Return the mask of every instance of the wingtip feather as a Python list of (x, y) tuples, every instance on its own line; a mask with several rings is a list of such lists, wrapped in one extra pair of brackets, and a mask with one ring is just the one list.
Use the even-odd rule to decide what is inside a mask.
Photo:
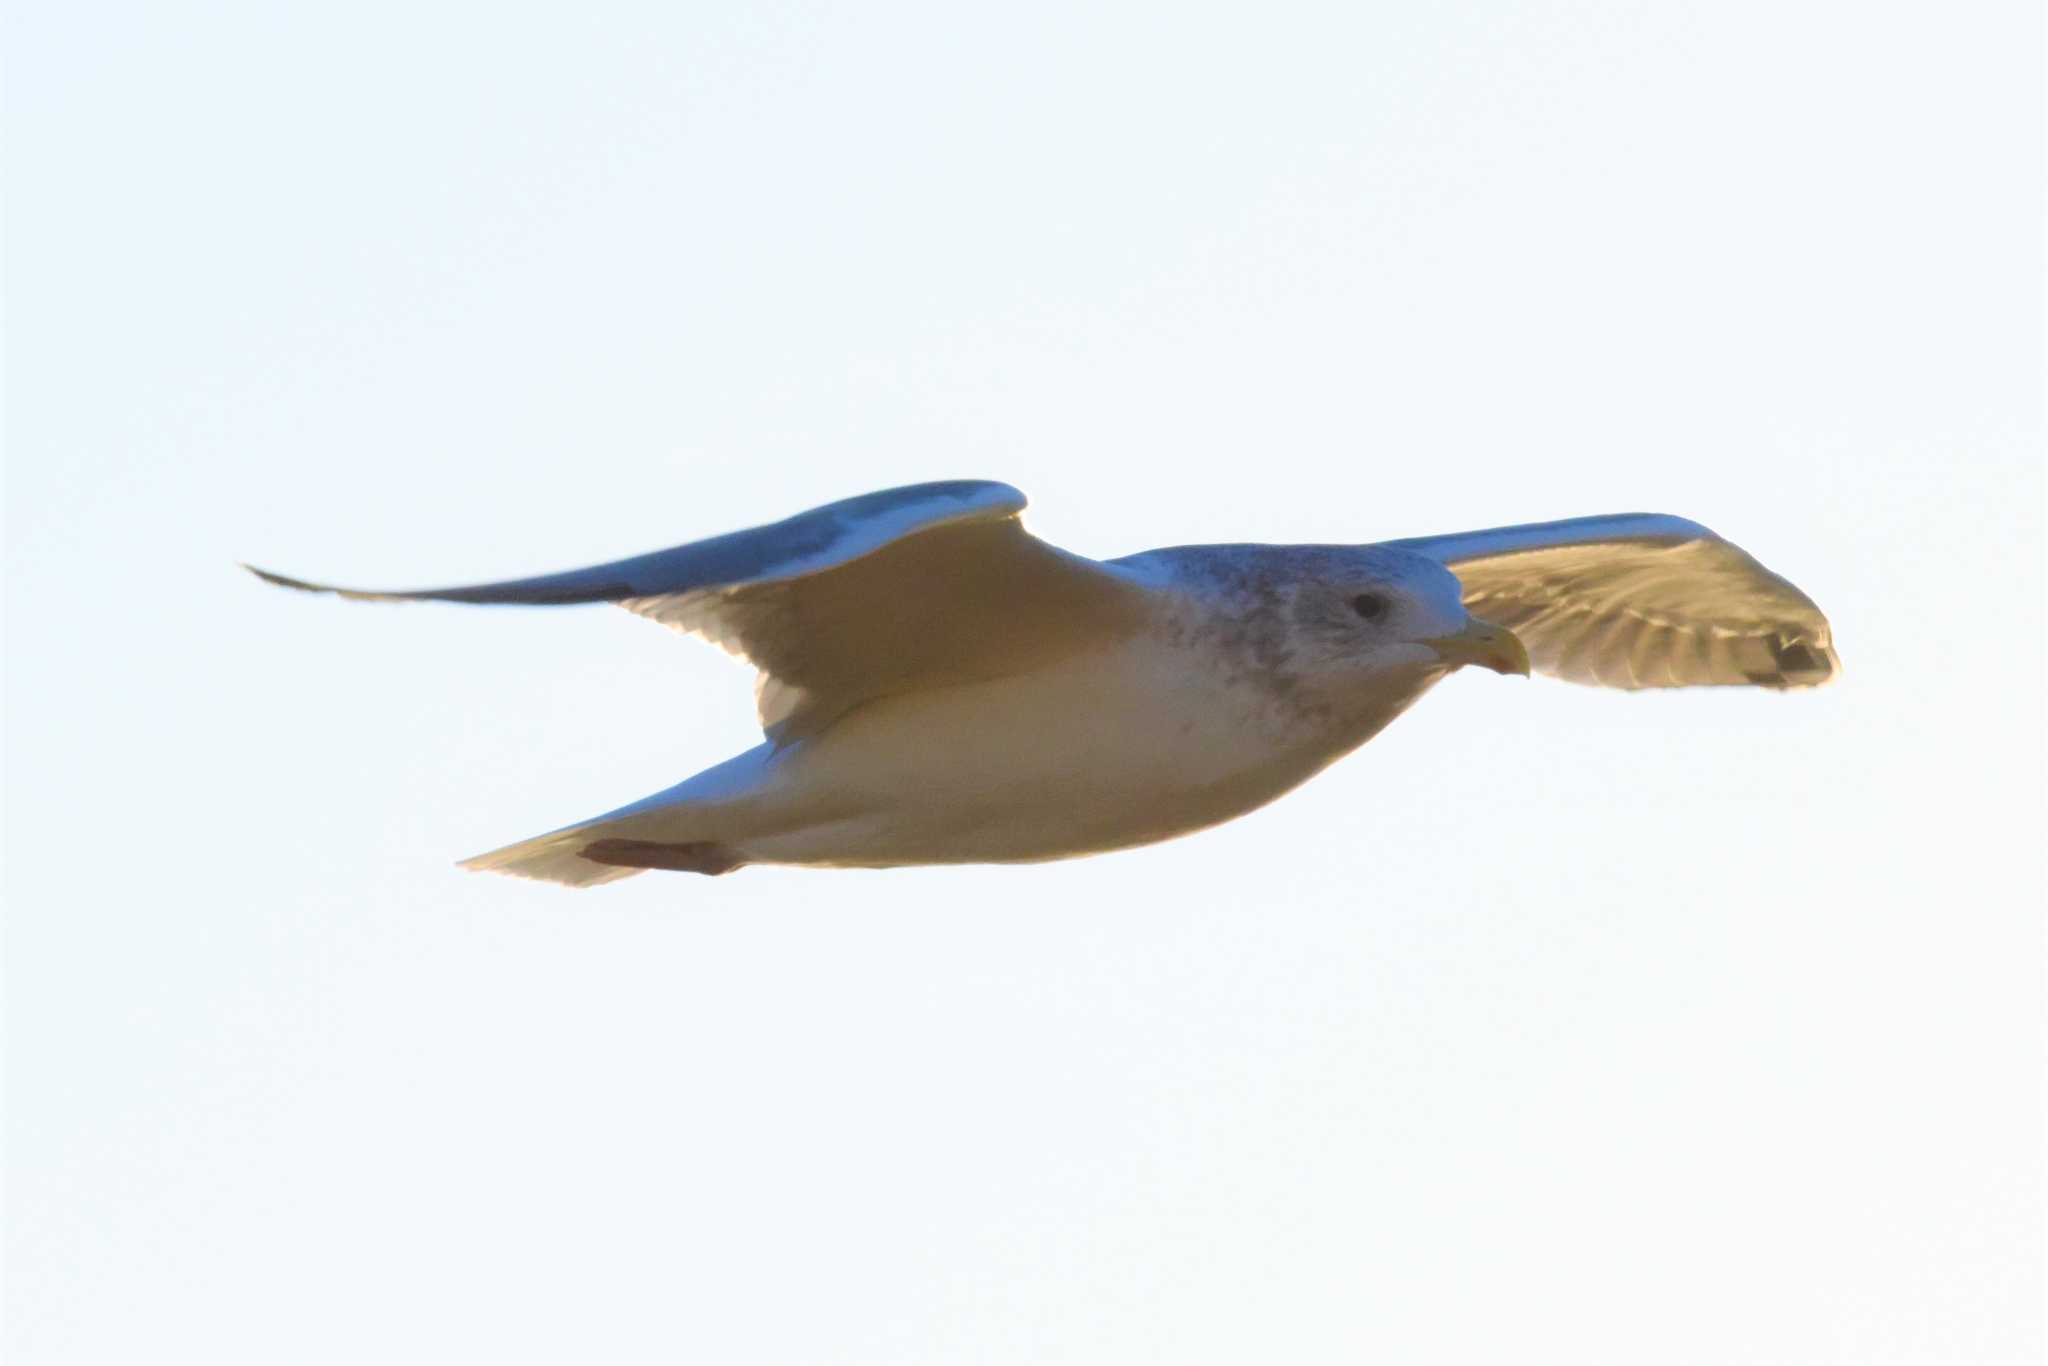
[(266, 583), (297, 591), (316, 594), (329, 594), (353, 601), (399, 602), (413, 600), (423, 595), (417, 593), (362, 590), (303, 580), (264, 569), (241, 561), (240, 566)]
[(261, 568), (245, 562), (238, 562), (240, 567), (265, 582), (277, 586), (307, 592), (332, 592), (336, 590), (328, 586), (298, 579)]

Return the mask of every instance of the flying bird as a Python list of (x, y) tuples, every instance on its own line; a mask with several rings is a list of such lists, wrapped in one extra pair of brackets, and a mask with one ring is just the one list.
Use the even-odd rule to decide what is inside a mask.
[(1371, 738), (1446, 675), (1466, 664), (1626, 690), (1723, 684), (1796, 689), (1826, 683), (1840, 668), (1826, 617), (1795, 586), (1701, 525), (1669, 515), (1620, 514), (1355, 546), (1227, 544), (1166, 548), (1101, 562), (1041, 542), (1021, 526), (1025, 496), (1004, 483), (947, 480), (851, 497), (772, 524), (590, 568), (471, 587), (382, 592), (346, 589), (250, 569), (274, 585), (365, 600), (555, 605), (607, 602), (718, 645), (754, 664), (763, 743), (666, 790), (611, 812), (466, 860), (462, 866), (585, 887), (660, 868), (718, 875), (751, 864), (857, 867), (1045, 861), (1143, 845), (1218, 824), (1270, 802)]

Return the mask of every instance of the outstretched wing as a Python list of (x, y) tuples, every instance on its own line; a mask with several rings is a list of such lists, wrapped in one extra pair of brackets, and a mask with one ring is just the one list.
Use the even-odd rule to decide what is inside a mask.
[(1537, 670), (1580, 683), (1632, 689), (1702, 685), (1753, 685), (1783, 689), (1824, 684), (1840, 670), (1828, 621), (1806, 594), (1697, 522), (1660, 514), (1622, 514), (1401, 540), (1389, 544), (1437, 558), (1460, 578), (1468, 611), (1517, 632)]
[(272, 584), (366, 600), (433, 600), (487, 604), (616, 603), (675, 629), (704, 637), (753, 662), (762, 673), (756, 693), (763, 729), (780, 744), (814, 733), (861, 702), (894, 693), (1002, 676), (1102, 643), (1130, 628), (1143, 614), (1144, 590), (1117, 571), (1038, 541), (1020, 526), (1025, 497), (1009, 485), (982, 481), (947, 481), (883, 491), (832, 503), (777, 523), (590, 568), (484, 585), (394, 592), (344, 589), (251, 569)]

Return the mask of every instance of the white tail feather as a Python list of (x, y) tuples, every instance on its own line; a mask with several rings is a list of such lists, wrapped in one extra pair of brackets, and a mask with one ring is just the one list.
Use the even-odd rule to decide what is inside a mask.
[(729, 804), (753, 791), (775, 755), (774, 747), (766, 743), (704, 771), (675, 786), (609, 813), (461, 861), (460, 866), (475, 871), (489, 871), (576, 887), (596, 886), (634, 875), (646, 869), (606, 864), (583, 857), (581, 851), (598, 840), (614, 838), (645, 839), (677, 842), (731, 838), (716, 822), (715, 812), (732, 810)]
[(599, 863), (583, 857), (580, 851), (598, 837), (596, 824), (553, 832), (460, 861), (460, 866), (470, 870), (495, 872), (574, 887), (594, 886), (629, 877), (646, 870)]

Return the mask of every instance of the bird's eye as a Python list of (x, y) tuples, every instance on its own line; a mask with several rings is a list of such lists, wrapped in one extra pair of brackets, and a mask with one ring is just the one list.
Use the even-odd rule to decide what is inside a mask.
[(1367, 621), (1377, 620), (1384, 615), (1387, 605), (1385, 598), (1376, 593), (1364, 593), (1353, 598), (1350, 603), (1358, 616)]

